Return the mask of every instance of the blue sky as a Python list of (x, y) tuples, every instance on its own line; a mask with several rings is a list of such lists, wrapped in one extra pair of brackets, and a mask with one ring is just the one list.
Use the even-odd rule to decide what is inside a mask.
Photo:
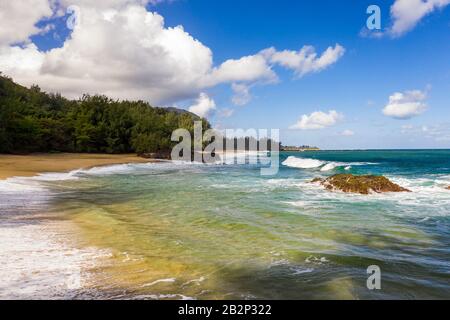
[[(197, 106), (197, 111), (209, 106), (207, 116), (214, 126), (221, 128), (281, 128), (281, 139), (286, 144), (308, 144), (330, 149), (405, 148), (450, 148), (450, 8), (445, 0), (439, 5), (429, 7), (424, 15), (414, 20), (398, 34), (391, 34), (392, 26), (421, 8), (401, 8), (397, 17), (392, 14), (393, 1), (264, 1), (258, 0), (232, 1), (176, 0), (146, 5), (146, 10), (164, 18), (166, 28), (182, 26), (185, 33), (211, 51), (212, 67), (206, 71), (211, 74), (228, 60), (257, 55), (264, 49), (274, 47), (277, 52), (285, 50), (296, 52), (306, 45), (313, 46), (319, 57), (328, 48), (338, 44), (345, 49), (345, 53), (322, 69), (296, 77), (294, 69), (273, 60), (266, 66), (278, 77), (275, 82), (265, 70), (250, 80), (244, 75), (234, 77), (223, 73), (204, 79), (194, 78), (195, 83), (183, 83), (176, 95), (172, 96), (161, 88), (153, 88), (145, 98), (151, 102), (152, 98), (162, 105), (175, 105), (185, 108)], [(21, 46), (26, 47), (31, 42), (37, 46), (37, 51), (46, 53), (38, 73), (25, 73), (11, 67), (9, 72), (22, 83), (44, 83), (44, 89), (59, 82), (51, 80), (49, 76), (63, 77), (61, 69), (71, 62), (64, 63), (53, 57), (77, 51), (68, 47), (65, 53), (57, 52), (49, 54), (54, 48), (62, 48), (72, 36), (81, 44), (85, 41), (81, 34), (78, 40), (66, 26), (67, 13), (37, 21), (38, 29), (51, 24), (51, 31), (30, 36)], [(367, 19), (366, 9), (371, 4), (380, 5), (382, 15), (382, 36), (362, 35)], [(251, 97), (244, 105), (233, 103), (233, 84), (245, 84)], [(93, 32), (91, 37), (95, 42), (112, 41), (99, 32)], [(128, 71), (119, 79), (142, 79), (145, 75), (130, 75)], [(56, 89), (71, 96), (78, 93), (62, 86)], [(115, 94), (99, 85), (97, 93)], [(130, 83), (130, 97), (140, 97), (141, 91), (135, 93)], [(106, 46), (101, 49), (108, 55), (115, 48)], [(67, 71), (63, 76), (73, 78), (74, 71)], [(185, 54), (182, 59), (197, 59), (197, 53), (193, 58)], [(145, 79), (139, 82), (145, 92)], [(401, 113), (401, 108), (408, 108), (408, 113)], [(333, 109), (339, 116), (330, 115)], [(16, 45), (9, 41), (8, 47)], [(304, 122), (298, 121), (304, 115)], [(209, 99), (200, 101), (202, 96)], [(107, 10), (102, 7), (94, 10)], [(87, 10), (81, 2), (80, 7)], [(382, 112), (389, 105), (388, 111)]]
[[(450, 147), (450, 141), (438, 142), (420, 135), (401, 134), (401, 127), (410, 124), (419, 126), (450, 122), (450, 10), (446, 9), (428, 16), (413, 30), (399, 38), (372, 39), (358, 36), (367, 19), (366, 8), (377, 1), (276, 1), (235, 1), (231, 4), (226, 1), (211, 1), (193, 0), (161, 5), (156, 8), (171, 25), (182, 24), (196, 37), (212, 48), (219, 62), (231, 56), (239, 56), (255, 52), (263, 47), (274, 46), (280, 49), (299, 48), (305, 44), (310, 44), (323, 49), (331, 44), (340, 43), (348, 50), (342, 60), (328, 70), (292, 81), (292, 73), (282, 72), (280, 85), (256, 87), (253, 91), (255, 98), (232, 117), (223, 121), (225, 127), (272, 127), (285, 129), (303, 114), (319, 110), (335, 109), (344, 113), (346, 119), (334, 127), (313, 131), (283, 130), (282, 139), (290, 144), (307, 143), (328, 148), (387, 148)], [(410, 120), (396, 120), (384, 116), (381, 111), (393, 92), (417, 89), (424, 90), (428, 84), (432, 86), (428, 100), (429, 110), (418, 117)], [(382, 24), (387, 27), (389, 23), (389, 8), (393, 1), (379, 1), (382, 12)], [(229, 93), (217, 92), (217, 104), (229, 106)], [(335, 136), (347, 129), (354, 131), (356, 135), (349, 137)]]

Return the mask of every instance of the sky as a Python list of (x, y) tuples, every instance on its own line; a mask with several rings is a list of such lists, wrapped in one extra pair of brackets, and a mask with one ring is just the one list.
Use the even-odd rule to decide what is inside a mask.
[[(69, 98), (79, 98), (83, 93), (104, 94), (117, 99), (143, 99), (156, 106), (183, 108), (205, 117), (218, 129), (235, 128), (280, 129), (280, 138), (285, 145), (311, 145), (326, 149), (353, 149), (450, 148), (450, 0), (293, 1), (237, 0), (101, 0), (93, 2), (86, 0), (0, 0), (0, 71), (26, 86), (37, 84), (46, 91), (61, 93)], [(380, 29), (369, 30), (366, 23), (374, 12), (366, 13), (369, 5), (377, 5), (380, 10)]]

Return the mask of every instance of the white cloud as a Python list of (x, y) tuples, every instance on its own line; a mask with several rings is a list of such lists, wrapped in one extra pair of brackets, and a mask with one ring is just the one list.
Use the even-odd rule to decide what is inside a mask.
[(219, 117), (223, 118), (227, 118), (231, 117), (234, 113), (234, 110), (233, 109), (225, 108), (223, 109), (221, 109), (218, 113)]
[(400, 36), (414, 28), (416, 25), (422, 18), (436, 10), (443, 8), (449, 4), (450, 4), (450, 0), (396, 0), (394, 4), (391, 7), (391, 16), (393, 20), (393, 24), (389, 31), (391, 35), (396, 36), (394, 37)]
[[(0, 58), (0, 69), (20, 83), (27, 85), (37, 83), (47, 90), (60, 92), (69, 97), (76, 98), (85, 93), (101, 93), (120, 99), (143, 99), (159, 104), (164, 102), (168, 103), (185, 98), (189, 98), (203, 89), (201, 82), (212, 69), (212, 51), (185, 32), (182, 27), (165, 28), (163, 17), (155, 13), (147, 12), (145, 7), (130, 5), (121, 10), (108, 9), (110, 14), (107, 18), (101, 10), (81, 7), (81, 21), (61, 48), (56, 48), (44, 53), (39, 51), (33, 44), (23, 49), (16, 47), (2, 47)], [(33, 64), (23, 65), (23, 61), (33, 60)]]
[(355, 135), (354, 131), (348, 129), (346, 130), (345, 130), (342, 132), (341, 133), (342, 136), (353, 136)]
[(233, 83), (232, 85), (232, 89), (234, 93), (232, 100), (233, 104), (240, 106), (246, 105), (251, 99), (252, 98), (247, 85), (243, 84), (239, 84)]
[(380, 30), (370, 30), (365, 26), (360, 30), (359, 35), (360, 37), (365, 38), (370, 38), (379, 39), (385, 36), (385, 32), (384, 32)]
[(406, 124), (408, 125), (402, 125), (401, 128), (401, 133), (404, 134), (408, 133), (413, 130), (414, 130), (414, 126), (410, 124)]
[(438, 124), (434, 124), (430, 126), (424, 126), (422, 127), (422, 131), (426, 138), (433, 139), (436, 141), (441, 142), (446, 142), (450, 141), (450, 127), (449, 123), (442, 123)]
[(155, 5), (162, 2), (167, 1), (173, 1), (171, 0), (94, 0), (96, 1), (88, 0), (47, 0), (53, 3), (56, 8), (59, 4), (59, 9), (63, 9), (72, 6), (77, 6), (85, 8), (90, 8), (98, 10), (107, 10), (111, 9), (115, 10), (119, 10), (131, 5), (142, 6), (151, 5)]
[(26, 0), (16, 1), (0, 0), (0, 45), (8, 45), (27, 41), (30, 36), (41, 32), (40, 28), (36, 27), (36, 23), (43, 19), (43, 18), (52, 16), (53, 12), (48, 0)]
[(427, 105), (424, 101), (426, 98), (426, 93), (419, 90), (414, 90), (412, 91), (407, 91), (403, 93), (399, 92), (392, 94), (389, 98), (389, 102), (383, 110), (383, 114), (387, 116), (392, 117), (396, 119), (409, 119), (413, 117), (421, 114), (427, 109)]
[(214, 84), (226, 82), (232, 82), (241, 81), (252, 82), (260, 80), (271, 82), (276, 81), (277, 77), (268, 64), (265, 58), (261, 55), (257, 54), (257, 55), (243, 57), (237, 60), (230, 59), (221, 64), (218, 68), (214, 68), (210, 76), (207, 80)]
[(273, 48), (267, 49), (262, 52), (271, 62), (292, 70), (300, 77), (301, 77), (308, 73), (318, 72), (323, 70), (335, 63), (342, 57), (346, 50), (340, 45), (336, 43), (335, 47), (328, 47), (319, 57), (313, 46), (304, 46), (301, 50), (297, 51), (283, 50), (285, 51), (277, 51)]
[(214, 100), (209, 97), (206, 93), (200, 93), (200, 94), (196, 101), (194, 105), (192, 105), (189, 109), (189, 111), (201, 117), (207, 117), (216, 109), (216, 105)]
[[(182, 26), (166, 27), (162, 15), (147, 11), (145, 4), (156, 3), (160, 0), (102, 0), (98, 1), (78, 0), (39, 0), (5, 1), (1, 0), (0, 21), (0, 70), (20, 83), (27, 86), (38, 84), (46, 91), (59, 92), (70, 98), (79, 98), (83, 93), (96, 94), (104, 94), (117, 99), (143, 99), (157, 105), (169, 104), (194, 97), (212, 87), (222, 84), (234, 84), (232, 88), (234, 92), (233, 103), (243, 105), (251, 100), (250, 87), (259, 84), (275, 83), (278, 78), (272, 67), (277, 64), (293, 69), (300, 75), (325, 69), (342, 55), (344, 49), (338, 45), (334, 48), (328, 48), (319, 58), (312, 47), (306, 48), (304, 61), (293, 65), (283, 63), (273, 48), (255, 54), (236, 59), (230, 59), (215, 67), (213, 63), (213, 54), (211, 50), (184, 30)], [(35, 24), (48, 16), (62, 17), (70, 4), (79, 7), (80, 21), (61, 47), (44, 52), (40, 51), (28, 38), (34, 34), (47, 31), (50, 27), (36, 28)], [(25, 42), (23, 46), (12, 46), (18, 42)]]
[(302, 115), (298, 122), (290, 127), (290, 129), (310, 130), (321, 129), (335, 125), (339, 120), (344, 117), (335, 110), (331, 110), (327, 113), (319, 111), (314, 112), (309, 115)]
[(437, 124), (417, 126), (409, 125), (405, 125), (401, 127), (401, 133), (417, 137), (421, 137), (434, 140), (438, 142), (446, 142), (450, 141), (450, 123), (439, 123)]
[[(276, 81), (277, 77), (265, 59), (260, 54), (225, 61), (219, 67), (213, 68), (213, 59), (211, 50), (186, 32), (181, 25), (170, 29), (165, 27), (163, 17), (156, 13), (148, 12), (143, 5), (149, 0), (105, 0), (93, 2), (83, 0), (63, 1), (58, 3), (60, 11), (70, 4), (78, 6), (81, 21), (61, 48), (55, 48), (45, 53), (41, 52), (32, 44), (23, 48), (18, 47), (0, 46), (0, 69), (21, 83), (28, 86), (37, 83), (47, 90), (60, 92), (71, 98), (76, 98), (85, 93), (101, 93), (120, 99), (144, 99), (156, 104), (166, 104), (191, 97), (201, 91), (219, 84), (236, 82), (247, 83)], [(40, 30), (25, 31), (20, 41)], [(45, 16), (37, 12), (31, 24), (32, 25)], [(46, 15), (51, 15), (52, 11), (45, 11)], [(4, 8), (10, 11), (14, 8)], [(14, 41), (20, 40), (16, 37)]]

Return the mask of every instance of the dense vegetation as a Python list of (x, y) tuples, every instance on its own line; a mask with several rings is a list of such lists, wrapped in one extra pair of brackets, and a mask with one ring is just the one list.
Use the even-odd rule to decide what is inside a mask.
[[(78, 101), (69, 100), (58, 94), (49, 94), (42, 92), (38, 86), (34, 86), (29, 89), (16, 84), (10, 79), (0, 75), (0, 153), (61, 152), (112, 153), (156, 153), (169, 151), (176, 142), (171, 141), (172, 131), (178, 128), (185, 128), (193, 132), (194, 121), (199, 120), (197, 116), (185, 111), (174, 109), (155, 108), (142, 101), (116, 101), (103, 96), (93, 96), (85, 95)], [(210, 128), (209, 123), (203, 119), (203, 128)]]

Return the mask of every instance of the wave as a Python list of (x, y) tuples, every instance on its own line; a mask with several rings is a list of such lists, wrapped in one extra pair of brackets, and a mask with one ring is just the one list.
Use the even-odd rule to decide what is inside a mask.
[(321, 168), (321, 171), (329, 171), (333, 170), (337, 167), (344, 166), (346, 166), (346, 164), (341, 164), (333, 162), (329, 163), (328, 163)]
[(161, 279), (153, 281), (153, 282), (142, 285), (142, 287), (148, 287), (153, 286), (160, 283), (174, 283), (176, 280), (176, 278), (169, 278), (165, 279)]
[(115, 165), (95, 167), (88, 169), (77, 169), (69, 172), (51, 173), (40, 173), (35, 176), (29, 177), (12, 177), (4, 180), (0, 180), (0, 193), (8, 194), (22, 192), (31, 193), (48, 191), (48, 183), (61, 181), (78, 180), (86, 176), (99, 175), (99, 176), (117, 174), (123, 174), (130, 173), (138, 169), (137, 165), (147, 165), (145, 164), (129, 165)]
[(295, 207), (305, 207), (309, 204), (305, 201), (289, 201), (285, 202), (286, 204), (291, 205)]
[[(94, 167), (89, 169), (81, 170), (78, 171), (77, 174), (84, 175), (102, 175), (123, 174), (127, 174), (136, 170), (142, 167), (142, 164), (118, 164), (119, 165), (113, 165)], [(143, 164), (144, 165), (146, 166), (148, 164)]]
[(7, 193), (28, 192), (37, 192), (44, 191), (44, 190), (40, 185), (29, 180), (31, 178), (8, 178), (8, 179), (1, 181), (0, 182), (0, 193)]
[(426, 177), (409, 178), (406, 177), (390, 176), (389, 179), (398, 184), (412, 191), (416, 194), (423, 194), (433, 195), (437, 197), (442, 194), (447, 199), (450, 192), (446, 189), (450, 183), (450, 180), (448, 176)]
[(79, 248), (66, 236), (72, 232), (73, 226), (67, 222), (57, 221), (59, 222), (46, 222), (45, 225), (39, 224), (24, 225), (20, 224), (0, 225), (0, 260), (2, 264), (0, 268), (0, 278), (2, 282), (0, 293), (0, 299), (34, 299), (38, 296), (42, 299), (72, 299), (78, 297), (82, 294), (89, 294), (90, 287), (89, 283), (91, 276), (90, 270), (99, 266), (102, 262), (111, 257), (112, 253), (108, 250), (98, 249), (93, 247)]
[[(21, 191), (24, 192), (30, 192), (47, 191), (45, 182), (52, 182), (74, 180), (78, 180), (84, 175), (93, 175), (116, 174), (121, 172), (125, 172), (124, 167), (126, 165), (111, 165), (113, 166), (97, 167), (89, 169), (77, 169), (69, 172), (53, 173), (41, 173), (31, 177), (13, 177), (0, 181), (0, 192), (8, 193)], [(128, 172), (133, 169), (129, 168)]]
[(133, 297), (132, 299), (137, 300), (174, 300), (172, 299), (181, 300), (196, 300), (196, 298), (179, 294), (151, 294), (149, 295), (138, 295)]
[(294, 168), (305, 169), (315, 169), (320, 168), (320, 171), (324, 172), (333, 170), (337, 168), (343, 167), (347, 171), (351, 169), (353, 165), (355, 166), (375, 165), (379, 163), (363, 162), (344, 162), (326, 161), (314, 159), (306, 158), (301, 158), (290, 156), (282, 163), (282, 165)]
[(314, 159), (304, 158), (298, 158), (293, 156), (289, 156), (282, 164), (286, 166), (295, 168), (308, 169), (317, 168), (323, 166), (326, 162)]
[(72, 170), (74, 171), (63, 173), (42, 173), (32, 177), (13, 177), (5, 179), (0, 181), (0, 192), (6, 193), (19, 192), (17, 191), (28, 192), (35, 192), (46, 191), (46, 186), (41, 183), (49, 182), (71, 180), (75, 180), (79, 179), (78, 174), (83, 170)]

